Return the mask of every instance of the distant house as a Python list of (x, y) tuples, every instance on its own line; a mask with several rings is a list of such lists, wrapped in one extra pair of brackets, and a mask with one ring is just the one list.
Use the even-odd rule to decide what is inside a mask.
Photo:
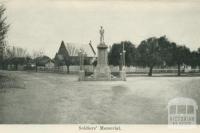
[[(64, 43), (64, 41), (62, 41), (58, 51), (56, 54), (54, 59), (55, 63), (56, 66), (59, 67), (67, 66), (67, 70), (69, 73), (69, 66), (79, 66), (80, 64), (80, 57), (78, 56), (70, 56), (68, 51)], [(93, 57), (89, 57), (85, 56), (84, 61), (84, 65), (91, 65), (91, 64)]]
[(55, 64), (54, 62), (50, 57), (46, 56), (41, 56), (43, 57), (37, 57), (36, 60), (37, 66), (41, 66), (39, 67), (43, 66), (42, 67), (54, 68)]
[[(71, 61), (71, 65), (80, 65), (80, 57), (78, 56), (70, 56)], [(92, 60), (93, 62), (94, 57), (90, 57), (86, 56), (84, 58), (84, 65), (92, 65)]]
[(70, 63), (69, 59), (70, 57), (68, 52), (64, 43), (64, 41), (62, 41), (59, 49), (55, 56), (54, 61), (55, 59), (55, 65), (58, 66), (63, 66), (71, 64)]
[(55, 64), (53, 60), (48, 60), (50, 61), (46, 63), (45, 66), (47, 68), (54, 68), (55, 66)]
[(31, 60), (31, 58), (29, 57), (14, 57), (10, 58), (4, 60), (4, 65), (5, 69), (12, 70), (24, 70), (24, 69), (28, 64)]

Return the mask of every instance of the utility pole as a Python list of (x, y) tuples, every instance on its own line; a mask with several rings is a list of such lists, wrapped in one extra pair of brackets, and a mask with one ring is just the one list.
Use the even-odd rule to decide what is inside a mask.
[(123, 67), (125, 67), (125, 54), (126, 52), (124, 48), (124, 42), (122, 42), (123, 50), (122, 54), (123, 60)]
[(79, 77), (79, 81), (83, 81), (85, 78), (84, 64), (84, 56), (85, 56), (82, 50), (80, 50), (79, 54), (80, 60), (80, 64)]
[(126, 75), (125, 62), (125, 53), (126, 51), (124, 49), (124, 42), (122, 42), (122, 53), (120, 53), (120, 55), (122, 63), (122, 69), (120, 71), (120, 76), (121, 80), (126, 81)]
[(123, 65), (123, 55), (124, 54), (120, 53), (120, 68), (119, 66), (121, 72)]

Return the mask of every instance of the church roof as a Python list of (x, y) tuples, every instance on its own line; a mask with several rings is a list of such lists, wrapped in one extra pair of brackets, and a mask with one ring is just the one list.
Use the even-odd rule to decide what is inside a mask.
[(69, 57), (69, 54), (64, 43), (64, 41), (62, 41), (57, 54), (60, 55), (61, 55), (65, 58)]

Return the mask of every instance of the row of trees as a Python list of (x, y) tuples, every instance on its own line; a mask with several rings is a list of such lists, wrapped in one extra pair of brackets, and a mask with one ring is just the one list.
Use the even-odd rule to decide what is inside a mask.
[(174, 42), (169, 41), (166, 37), (167, 36), (162, 36), (158, 38), (156, 37), (152, 37), (142, 41), (141, 42), (137, 47), (129, 41), (125, 41), (120, 43), (117, 43), (113, 44), (109, 53), (109, 63), (114, 66), (121, 65), (120, 54), (122, 51), (123, 45), (126, 52), (125, 55), (125, 65), (128, 66), (134, 66), (149, 67), (149, 71), (148, 75), (152, 77), (152, 71), (155, 66), (160, 67), (173, 66), (177, 66), (178, 72), (178, 76), (182, 75), (181, 74), (181, 66), (184, 65), (189, 65), (193, 67), (200, 67), (200, 48), (196, 51), (192, 51), (184, 45), (179, 45)]
[(42, 57), (44, 56), (44, 54), (43, 50), (35, 51), (34, 50), (31, 54), (25, 49), (20, 47), (14, 46), (6, 46), (4, 50), (4, 60), (3, 58), (2, 65), (3, 69), (7, 69), (8, 65), (14, 65), (14, 69), (17, 70), (19, 64), (20, 65), (25, 65), (27, 66), (31, 64), (31, 63), (36, 65), (35, 66), (39, 65), (38, 64), (38, 60)]
[[(2, 63), (4, 69), (8, 69), (8, 66), (12, 66), (12, 68), (10, 69), (17, 70), (19, 65), (21, 65), (25, 66), (26, 69), (35, 69), (36, 72), (38, 67), (39, 66), (43, 66), (50, 61), (55, 63), (56, 66), (62, 66), (66, 65), (69, 73), (69, 66), (71, 65), (75, 65), (80, 64), (79, 61), (79, 52), (82, 51), (82, 52), (86, 57), (86, 52), (82, 49), (80, 50), (74, 45), (67, 43), (67, 45), (66, 46), (62, 40), (61, 46), (59, 49), (59, 50), (54, 59), (52, 59), (44, 54), (44, 50), (32, 51), (34, 52), (30, 53), (25, 49), (20, 47), (14, 46), (6, 46), (4, 50), (4, 58)], [(88, 60), (85, 60), (85, 64), (89, 64)]]

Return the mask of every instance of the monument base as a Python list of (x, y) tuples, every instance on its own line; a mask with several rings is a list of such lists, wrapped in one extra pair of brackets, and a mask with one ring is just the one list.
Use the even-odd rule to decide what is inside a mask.
[(102, 81), (110, 81), (111, 79), (111, 72), (109, 66), (101, 66), (99, 65), (98, 67), (98, 64), (94, 71), (94, 80), (95, 80), (99, 81), (97, 80)]
[(126, 71), (124, 66), (120, 72), (120, 77), (122, 81), (126, 81)]
[(80, 70), (79, 73), (79, 81), (84, 81), (85, 79), (85, 71), (84, 70)]

